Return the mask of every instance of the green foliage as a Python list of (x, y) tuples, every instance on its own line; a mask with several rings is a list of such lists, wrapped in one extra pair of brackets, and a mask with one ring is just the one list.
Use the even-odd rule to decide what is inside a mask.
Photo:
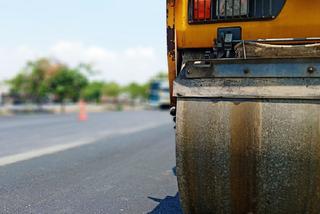
[(161, 71), (152, 78), (150, 79), (153, 80), (167, 80), (168, 78), (168, 73), (166, 72)]
[(12, 94), (19, 94), (19, 95), (24, 97), (27, 96), (28, 86), (27, 81), (28, 83), (28, 77), (25, 73), (21, 72), (20, 72), (12, 79), (7, 81), (7, 82), (10, 86), (11, 95)]
[(148, 92), (149, 84), (144, 84), (140, 85), (136, 83), (131, 83), (125, 87), (124, 90), (124, 91), (128, 93), (131, 99), (141, 98), (146, 99), (148, 96)]
[(47, 77), (47, 69), (49, 65), (49, 61), (46, 59), (41, 59), (34, 62), (29, 62), (23, 70), (17, 75), (12, 79), (8, 81), (11, 87), (11, 94), (18, 95), (26, 101), (31, 101), (40, 104), (46, 97), (48, 91), (48, 87), (46, 79)]
[(83, 91), (82, 95), (85, 100), (89, 102), (94, 102), (99, 103), (101, 99), (104, 86), (104, 83), (102, 82), (91, 82), (93, 83), (89, 83)]
[(88, 85), (88, 80), (82, 72), (90, 73), (92, 69), (91, 69), (90, 65), (81, 65), (74, 69), (68, 68), (68, 67), (58, 63), (55, 63), (47, 59), (41, 59), (36, 61), (27, 63), (24, 69), (17, 75), (12, 79), (8, 81), (11, 87), (11, 94), (17, 96), (24, 101), (29, 101), (41, 104), (49, 95), (53, 95), (58, 102), (64, 102), (67, 98), (73, 101), (77, 101), (80, 97), (82, 90)]
[(102, 96), (106, 96), (112, 98), (117, 98), (122, 93), (127, 93), (131, 99), (148, 99), (149, 85), (152, 80), (158, 80), (167, 79), (167, 72), (160, 72), (151, 79), (148, 83), (140, 84), (134, 82), (123, 87), (115, 82), (107, 82), (109, 83), (95, 81), (90, 83), (86, 76), (89, 75), (93, 75), (97, 73), (90, 64), (85, 64), (83, 63), (74, 68), (70, 68), (62, 64), (57, 63), (44, 58), (33, 62), (29, 62), (14, 78), (8, 81), (13, 96), (18, 97), (24, 101), (34, 102), (40, 105), (43, 101), (52, 95), (53, 99), (63, 104), (66, 100), (74, 101), (78, 101), (81, 96), (87, 101), (92, 102), (100, 102)]
[(93, 82), (87, 86), (83, 93), (84, 98), (88, 101), (92, 101), (99, 102), (101, 98), (102, 94), (103, 95), (110, 98), (116, 98), (122, 93), (127, 93), (130, 97), (131, 99), (135, 99), (139, 98), (146, 99), (148, 98), (148, 95), (149, 83), (143, 84), (134, 83), (130, 83), (129, 85), (123, 87), (118, 84), (115, 82), (104, 83), (102, 82)]
[(63, 67), (57, 72), (49, 79), (49, 92), (53, 94), (59, 102), (63, 103), (67, 99), (69, 99), (75, 102), (79, 100), (81, 93), (81, 92), (88, 84), (88, 80), (79, 70), (75, 69), (70, 69), (67, 67)]
[(122, 89), (120, 85), (114, 82), (109, 82), (111, 83), (105, 83), (104, 87), (103, 88), (103, 93), (105, 96), (114, 98), (119, 96), (122, 91)]

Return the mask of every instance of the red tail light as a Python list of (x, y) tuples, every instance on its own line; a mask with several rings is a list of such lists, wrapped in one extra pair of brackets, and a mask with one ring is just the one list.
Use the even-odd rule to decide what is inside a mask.
[(211, 19), (211, 0), (193, 0), (193, 16), (194, 20), (202, 20)]

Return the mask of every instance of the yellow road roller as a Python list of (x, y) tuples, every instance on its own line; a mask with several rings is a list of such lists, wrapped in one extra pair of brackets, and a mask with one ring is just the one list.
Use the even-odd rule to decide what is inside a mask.
[(169, 75), (171, 94), (171, 112), (176, 122), (176, 138), (177, 174), (182, 208), (185, 214), (226, 213), (242, 214), (279, 213), (316, 214), (320, 213), (320, 1), (314, 0), (303, 1), (299, 0), (167, 0), (167, 36)]

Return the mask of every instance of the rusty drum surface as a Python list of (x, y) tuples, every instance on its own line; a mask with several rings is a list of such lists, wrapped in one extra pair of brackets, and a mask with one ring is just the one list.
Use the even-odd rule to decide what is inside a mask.
[(252, 99), (244, 101), (219, 100), (200, 98), (178, 98), (177, 109), (177, 171), (180, 195), (185, 213), (235, 213), (239, 214), (272, 213), (320, 213), (320, 104), (312, 101), (294, 100), (269, 100), (261, 101)]

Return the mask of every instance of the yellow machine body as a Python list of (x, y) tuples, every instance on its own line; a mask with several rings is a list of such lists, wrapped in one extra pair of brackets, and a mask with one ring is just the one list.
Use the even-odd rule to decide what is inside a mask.
[[(167, 0), (167, 30), (169, 75), (172, 96), (173, 113), (176, 123), (176, 145), (177, 175), (182, 209), (186, 214), (213, 213), (253, 214), (320, 213), (320, 50), (320, 1), (284, 0), (268, 0), (283, 7), (274, 16), (258, 18), (249, 10), (243, 19), (241, 12), (241, 2), (249, 2), (249, 8), (258, 1), (260, 5), (267, 0), (238, 0), (240, 7), (240, 21), (228, 19), (228, 7), (225, 19), (220, 19), (220, 7), (217, 13), (211, 8), (211, 18), (203, 21), (194, 20), (195, 8), (190, 9), (189, 4), (202, 3), (206, 0)], [(226, 0), (217, 0), (218, 5)], [(235, 0), (228, 0), (234, 4)]]
[(221, 22), (206, 24), (190, 24), (188, 18), (189, 0), (167, 0), (167, 27), (169, 74), (170, 84), (172, 89), (174, 79), (177, 74), (177, 68), (181, 62), (177, 61), (177, 57), (180, 49), (203, 48), (209, 48), (213, 47), (213, 42), (217, 36), (217, 29), (223, 27), (241, 27), (243, 40), (269, 39), (274, 38), (295, 38), (316, 37), (320, 35), (320, 30), (319, 26), (320, 20), (320, 15), (319, 11), (320, 5), (320, 1), (287, 0), (279, 15), (273, 19), (267, 20), (256, 20), (232, 22)]
[(319, 24), (320, 22), (320, 15), (319, 11), (320, 5), (320, 1), (287, 0), (281, 12), (275, 19), (269, 20), (246, 21), (238, 22), (224, 22), (208, 24), (188, 24), (188, 0), (176, 0), (175, 7), (175, 24), (177, 39), (177, 48), (205, 48), (212, 47), (214, 39), (216, 39), (217, 29), (221, 27), (229, 27), (240, 26), (242, 29), (243, 40), (252, 40), (264, 38), (295, 38), (314, 37), (319, 36), (320, 32)]

